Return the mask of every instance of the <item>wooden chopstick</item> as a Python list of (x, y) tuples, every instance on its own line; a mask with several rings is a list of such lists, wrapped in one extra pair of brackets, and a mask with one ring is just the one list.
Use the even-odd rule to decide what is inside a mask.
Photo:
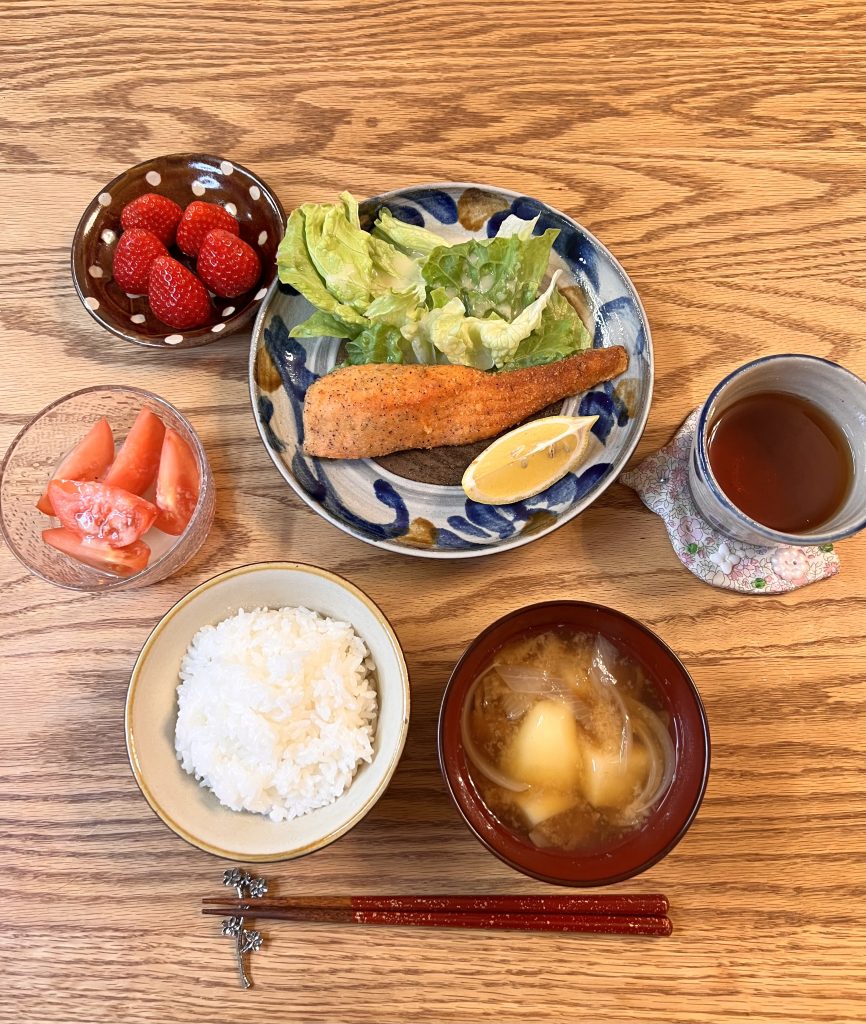
[(580, 894), (576, 895), (442, 896), (301, 896), (265, 899), (210, 897), (203, 899), (202, 914), (210, 916), (250, 916), (254, 918), (306, 922), (427, 927), (442, 927), (621, 934), (670, 935), (673, 927), (667, 917), (668, 901), (662, 894)]
[(203, 898), (203, 904), (227, 908), (233, 912), (248, 910), (256, 916), (262, 916), (262, 908), (291, 910), (324, 909), (367, 911), (457, 913), (478, 913), (565, 914), (621, 916), (665, 916), (670, 907), (667, 898), (660, 894), (573, 894), (567, 895), (524, 895), (462, 896), (446, 895), (424, 896), (300, 896), (260, 900), (222, 896)]

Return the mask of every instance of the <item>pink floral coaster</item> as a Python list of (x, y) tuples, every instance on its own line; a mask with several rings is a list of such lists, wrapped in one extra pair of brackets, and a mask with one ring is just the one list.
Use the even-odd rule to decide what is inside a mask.
[(695, 410), (688, 417), (668, 444), (620, 477), (621, 481), (636, 491), (645, 505), (662, 518), (675, 552), (682, 563), (698, 578), (714, 586), (752, 594), (775, 594), (787, 592), (837, 574), (840, 568), (839, 559), (831, 544), (809, 547), (786, 546), (771, 548), (742, 544), (714, 531), (699, 514), (692, 498), (688, 483), (688, 463), (699, 410)]

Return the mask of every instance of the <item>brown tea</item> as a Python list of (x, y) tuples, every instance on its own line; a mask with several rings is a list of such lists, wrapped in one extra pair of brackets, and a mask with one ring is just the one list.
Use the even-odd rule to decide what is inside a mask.
[(709, 462), (716, 480), (731, 502), (752, 519), (772, 529), (795, 534), (814, 529), (829, 520), (844, 502), (852, 482), (853, 460), (848, 442), (839, 427), (816, 405), (798, 396), (782, 392), (760, 392), (740, 399), (723, 411), (710, 428), (708, 443)]

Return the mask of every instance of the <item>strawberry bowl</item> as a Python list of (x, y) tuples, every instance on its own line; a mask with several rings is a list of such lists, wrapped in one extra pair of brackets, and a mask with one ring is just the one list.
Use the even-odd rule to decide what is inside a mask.
[[(262, 179), (232, 160), (205, 154), (174, 154), (155, 158), (135, 166), (114, 178), (90, 201), (77, 227), (72, 244), (71, 267), (76, 292), (91, 317), (116, 336), (143, 346), (159, 348), (188, 348), (207, 344), (248, 326), (276, 276), (275, 254), (285, 228), (285, 214), (277, 197)], [(152, 248), (146, 255), (160, 266), (150, 299), (147, 294), (149, 275), (141, 248), (136, 248), (135, 234), (149, 237)], [(205, 252), (207, 267), (200, 266), (206, 237), (212, 239)], [(211, 231), (220, 230), (221, 245), (214, 247)]]

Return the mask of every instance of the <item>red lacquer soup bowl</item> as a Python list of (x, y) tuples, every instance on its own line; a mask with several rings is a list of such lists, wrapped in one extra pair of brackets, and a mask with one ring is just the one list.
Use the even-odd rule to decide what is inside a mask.
[[(439, 717), (438, 741), (440, 765), (452, 798), (473, 834), (494, 854), (516, 870), (546, 882), (574, 886), (599, 886), (614, 883), (643, 872), (667, 855), (684, 836), (700, 807), (708, 780), (710, 761), (710, 739), (706, 715), (698, 691), (683, 664), (659, 637), (637, 621), (613, 609), (585, 602), (558, 601), (534, 605), (512, 612), (489, 626), (472, 642), (453, 671), (445, 691)], [(531, 840), (508, 827), (488, 808), (474, 782), (461, 739), (461, 718), (465, 701), (474, 681), (492, 664), (497, 651), (516, 637), (561, 625), (590, 634), (599, 634), (640, 665), (666, 716), (676, 757), (671, 786), (638, 827), (598, 846), (576, 852), (537, 847)]]

